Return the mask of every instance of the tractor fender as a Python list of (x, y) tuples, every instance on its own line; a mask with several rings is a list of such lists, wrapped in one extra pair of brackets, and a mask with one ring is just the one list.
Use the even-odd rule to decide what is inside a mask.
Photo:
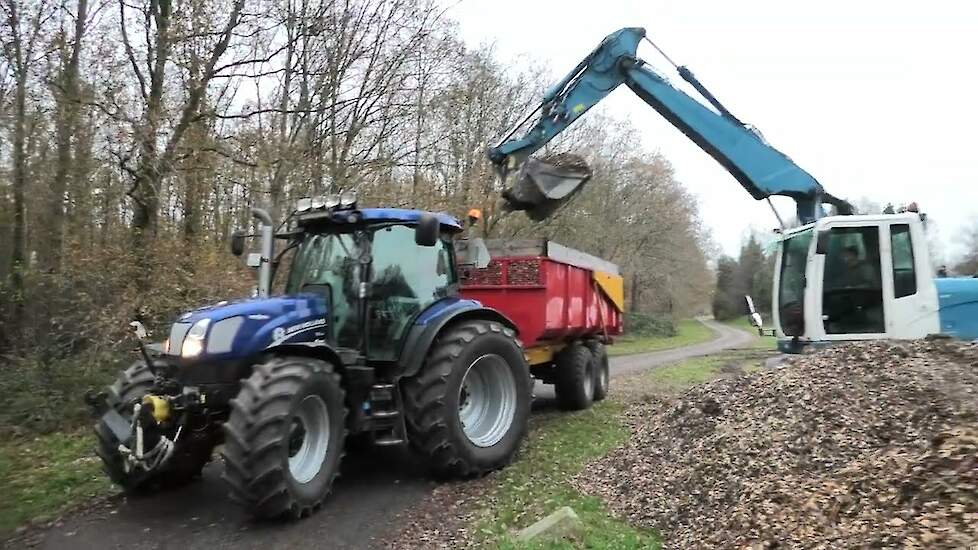
[(401, 376), (412, 376), (419, 371), (432, 345), (438, 336), (448, 327), (459, 322), (472, 319), (481, 319), (495, 321), (513, 330), (518, 334), (519, 330), (515, 323), (497, 310), (483, 306), (474, 301), (461, 301), (454, 307), (447, 309), (437, 317), (423, 324), (413, 324), (402, 348), (400, 364), (404, 367)]
[(322, 342), (302, 342), (298, 343), (288, 343), (268, 348), (264, 351), (269, 354), (280, 355), (290, 355), (308, 357), (325, 360), (333, 364), (335, 369), (342, 369), (343, 363), (339, 355), (328, 343)]

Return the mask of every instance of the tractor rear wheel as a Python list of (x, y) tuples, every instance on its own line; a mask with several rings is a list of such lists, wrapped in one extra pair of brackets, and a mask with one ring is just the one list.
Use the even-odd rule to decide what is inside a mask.
[(596, 402), (605, 399), (609, 390), (610, 384), (610, 369), (606, 346), (600, 342), (595, 341), (588, 345), (592, 355), (593, 364), (592, 369), (594, 377), (594, 389), (593, 400)]
[(256, 518), (267, 519), (283, 517), (296, 518), (304, 517), (317, 509), (328, 494), (337, 475), (344, 450), (346, 408), (340, 378), (329, 362), (305, 357), (274, 357), (254, 366), (252, 375), (243, 381), (239, 393), (231, 402), (231, 414), (225, 425), (224, 478), (229, 485), (232, 499), (241, 504)]
[[(103, 462), (103, 469), (111, 480), (129, 494), (143, 493), (181, 486), (199, 477), (204, 466), (209, 462), (214, 443), (212, 438), (182, 440), (167, 463), (158, 471), (126, 470), (125, 459), (118, 450), (119, 443), (107, 427), (99, 421), (95, 426), (97, 443), (96, 452)], [(114, 408), (127, 422), (131, 421), (133, 404), (149, 393), (154, 383), (154, 375), (144, 362), (136, 362), (122, 372), (113, 384), (108, 387), (108, 398)]]
[(555, 392), (558, 404), (563, 410), (583, 410), (590, 407), (594, 399), (595, 382), (594, 369), (594, 363), (591, 351), (583, 344), (579, 342), (574, 342), (562, 350), (558, 355), (556, 359)]
[(482, 474), (508, 465), (518, 449), (527, 429), (531, 400), (532, 383), (522, 349), (512, 330), (494, 321), (472, 320), (450, 327), (440, 336), (430, 352), (420, 372), (403, 382), (403, 390), (409, 439), (412, 448), (425, 458), (434, 474), (439, 477), (463, 478)]

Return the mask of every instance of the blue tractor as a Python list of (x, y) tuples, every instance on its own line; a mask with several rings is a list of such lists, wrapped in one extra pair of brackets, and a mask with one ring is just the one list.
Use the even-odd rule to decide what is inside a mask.
[[(502, 467), (511, 460), (526, 432), (533, 385), (514, 324), (499, 312), (459, 296), (459, 265), (484, 265), (489, 261), (476, 239), (455, 242), (464, 233), (461, 223), (450, 215), (391, 208), (358, 208), (352, 196), (301, 199), (285, 231), (274, 235), (272, 219), (261, 209), (253, 212), (261, 222), (262, 252), (250, 255), (248, 264), (260, 270), (256, 298), (217, 303), (178, 316), (157, 352), (144, 348), (143, 359), (126, 369), (105, 393), (89, 398), (97, 413), (97, 450), (111, 479), (127, 491), (147, 491), (183, 483), (199, 475), (218, 444), (223, 444), (224, 475), (232, 497), (258, 518), (302, 517), (319, 507), (331, 488), (349, 436), (384, 446), (409, 443), (438, 477), (469, 477)], [(234, 234), (231, 252), (243, 254), (245, 235)], [(273, 238), (286, 241), (276, 255)], [(285, 291), (272, 296), (273, 281)]]

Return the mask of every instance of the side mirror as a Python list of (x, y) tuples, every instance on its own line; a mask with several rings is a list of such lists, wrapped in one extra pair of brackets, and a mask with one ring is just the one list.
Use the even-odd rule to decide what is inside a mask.
[(417, 245), (429, 247), (437, 244), (440, 234), (440, 223), (436, 216), (429, 213), (423, 213), (421, 216), (415, 229), (415, 241)]
[(815, 253), (821, 255), (826, 255), (829, 249), (829, 244), (830, 230), (818, 230), (816, 237), (816, 248)]
[(482, 269), (488, 266), (491, 260), (490, 254), (485, 242), (482, 238), (473, 238), (456, 240), (455, 245), (456, 257), (459, 265), (465, 267), (472, 267), (478, 269)]
[(244, 251), (245, 232), (240, 230), (236, 230), (231, 233), (230, 248), (231, 253), (235, 256), (241, 256)]
[(748, 319), (751, 325), (752, 326), (758, 329), (759, 334), (763, 335), (763, 321), (761, 315), (757, 312), (753, 301), (751, 295), (745, 295), (745, 299), (748, 311), (749, 312)]

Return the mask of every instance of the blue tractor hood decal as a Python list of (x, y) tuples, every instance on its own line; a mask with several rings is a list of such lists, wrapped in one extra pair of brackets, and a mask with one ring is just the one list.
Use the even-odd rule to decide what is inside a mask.
[[(266, 348), (287, 343), (304, 343), (327, 340), (330, 328), (326, 300), (321, 294), (299, 294), (260, 299), (254, 298), (219, 303), (194, 310), (179, 316), (175, 323), (189, 327), (207, 318), (209, 322), (205, 352), (200, 356), (201, 360), (244, 358), (259, 353)], [(174, 355), (179, 353), (178, 342), (170, 342)], [(171, 340), (177, 331), (171, 332)]]

